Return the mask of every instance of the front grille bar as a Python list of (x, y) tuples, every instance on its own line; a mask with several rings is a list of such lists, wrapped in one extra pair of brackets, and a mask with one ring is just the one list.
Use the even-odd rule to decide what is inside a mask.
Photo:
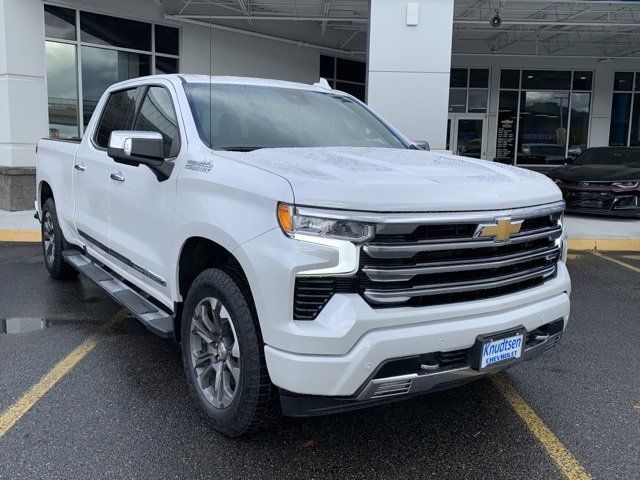
[(522, 234), (512, 236), (509, 241), (501, 243), (496, 242), (492, 239), (484, 240), (467, 240), (444, 243), (440, 240), (425, 241), (408, 244), (369, 244), (362, 248), (369, 257), (384, 259), (414, 257), (418, 252), (429, 251), (433, 251), (456, 250), (474, 248), (493, 247), (503, 245), (522, 243), (545, 238), (556, 239), (562, 235), (562, 227), (558, 225), (551, 228), (546, 228), (535, 230)]
[(383, 290), (365, 289), (364, 294), (365, 298), (371, 302), (377, 304), (392, 304), (405, 302), (415, 297), (421, 297), (498, 288), (530, 280), (539, 277), (545, 279), (552, 276), (556, 273), (556, 265), (554, 265), (496, 277), (489, 281), (485, 280), (478, 280), (461, 282), (443, 283), (428, 287), (423, 286), (404, 289)]
[(553, 248), (544, 248), (524, 253), (520, 253), (470, 261), (471, 260), (464, 260), (441, 262), (436, 262), (421, 264), (405, 268), (382, 268), (366, 266), (363, 269), (364, 273), (373, 281), (385, 282), (406, 281), (410, 280), (417, 275), (464, 271), (470, 271), (504, 267), (545, 258), (547, 260), (552, 260), (558, 256), (561, 250), (558, 247), (554, 246)]

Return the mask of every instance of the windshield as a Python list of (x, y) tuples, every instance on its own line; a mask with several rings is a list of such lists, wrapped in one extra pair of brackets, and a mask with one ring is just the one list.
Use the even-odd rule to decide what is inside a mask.
[(249, 85), (194, 83), (185, 85), (185, 90), (201, 140), (210, 147), (234, 150), (252, 150), (260, 148), (299, 147), (366, 147), (409, 148), (398, 137), (366, 108), (351, 98), (336, 93)]
[(595, 149), (589, 149), (584, 152), (575, 160), (574, 164), (595, 165), (621, 165), (631, 167), (640, 167), (640, 148), (599, 148)]

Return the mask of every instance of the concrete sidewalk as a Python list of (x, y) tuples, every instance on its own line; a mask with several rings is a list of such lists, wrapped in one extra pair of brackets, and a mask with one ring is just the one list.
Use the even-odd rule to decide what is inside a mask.
[[(640, 251), (640, 220), (571, 214), (567, 214), (565, 218), (566, 231), (570, 240), (569, 248), (579, 250), (633, 250)], [(34, 217), (35, 211), (8, 212), (0, 210), (0, 241), (40, 241), (40, 224)]]

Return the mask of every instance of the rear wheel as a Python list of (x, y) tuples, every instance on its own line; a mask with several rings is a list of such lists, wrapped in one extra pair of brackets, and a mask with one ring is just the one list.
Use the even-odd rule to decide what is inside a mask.
[(45, 201), (42, 210), (42, 216), (41, 229), (43, 252), (45, 265), (51, 277), (58, 279), (65, 279), (77, 277), (77, 271), (67, 263), (62, 256), (62, 252), (66, 243), (61, 229), (58, 220), (55, 203), (52, 197)]
[(182, 319), (182, 354), (186, 377), (193, 395), (215, 429), (229, 436), (237, 436), (266, 427), (278, 418), (278, 400), (276, 388), (272, 385), (267, 372), (263, 351), (263, 345), (255, 315), (238, 282), (226, 272), (219, 269), (208, 269), (199, 275), (188, 292)]

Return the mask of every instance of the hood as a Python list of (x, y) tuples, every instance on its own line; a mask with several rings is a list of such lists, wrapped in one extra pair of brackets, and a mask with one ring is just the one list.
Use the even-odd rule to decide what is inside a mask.
[(636, 180), (640, 179), (640, 168), (636, 167), (629, 167), (621, 165), (567, 165), (567, 166), (555, 169), (548, 173), (550, 177), (565, 181), (575, 182), (586, 181), (609, 181)]
[(389, 212), (464, 211), (514, 208), (548, 203), (561, 200), (561, 193), (552, 181), (543, 175), (530, 171), (496, 163), (434, 152), (401, 149), (336, 147), (332, 148), (291, 148), (263, 149), (250, 152), (215, 152), (221, 155), (271, 172), (286, 178), (292, 186), (296, 204), (303, 205), (354, 210)]

